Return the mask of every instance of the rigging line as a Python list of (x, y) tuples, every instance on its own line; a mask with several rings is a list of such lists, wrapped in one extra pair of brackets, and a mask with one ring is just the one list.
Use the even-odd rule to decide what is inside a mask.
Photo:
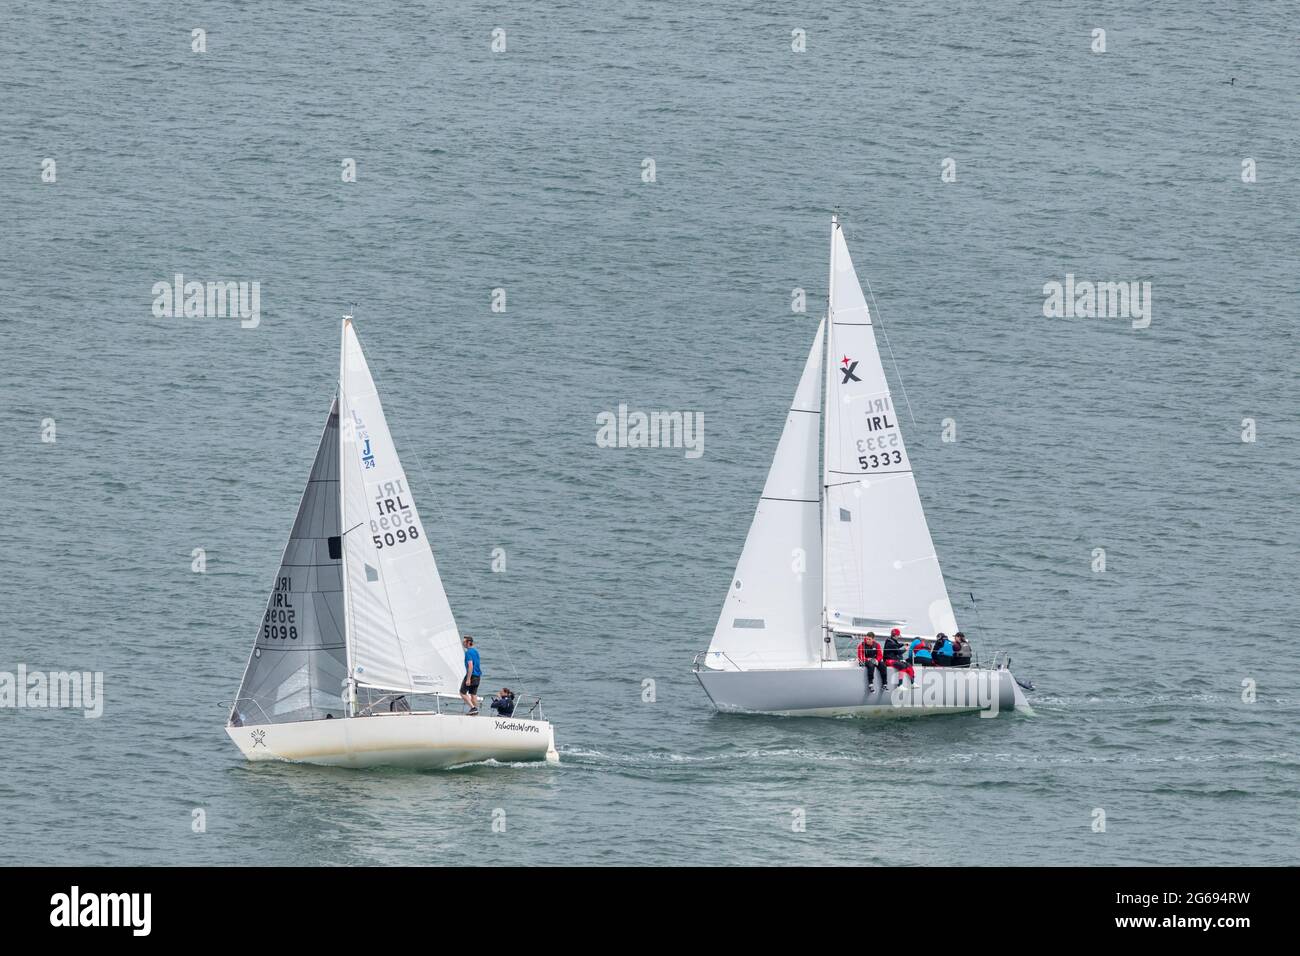
[(891, 358), (891, 362), (895, 369), (895, 374), (904, 398), (914, 428), (919, 429), (907, 394), (905, 385), (889, 340), (882, 314), (876, 301), (869, 277), (864, 276), (875, 314), (879, 322), (884, 339)]

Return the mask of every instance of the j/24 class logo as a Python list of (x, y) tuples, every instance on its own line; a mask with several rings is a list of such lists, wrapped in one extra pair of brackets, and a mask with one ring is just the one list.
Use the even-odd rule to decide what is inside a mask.
[(370, 470), (376, 468), (376, 460), (368, 433), (363, 421), (356, 411), (352, 409), (352, 430), (355, 436), (355, 440), (359, 444), (363, 469)]

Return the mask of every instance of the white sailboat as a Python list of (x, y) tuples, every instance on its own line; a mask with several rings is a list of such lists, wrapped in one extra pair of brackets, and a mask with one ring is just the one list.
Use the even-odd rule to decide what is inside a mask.
[(511, 715), (469, 715), (457, 694), (464, 671), (461, 639), (423, 525), (350, 316), (344, 316), (339, 383), (257, 637), (225, 730), (248, 760), (280, 760), (349, 767), (394, 766), (429, 769), (491, 759), (502, 761), (558, 760), (553, 728), (540, 714), (540, 701), (519, 697)]
[[(832, 217), (828, 314), (813, 342), (709, 649), (696, 658), (694, 672), (718, 711), (808, 716), (884, 716), (1027, 709), (1027, 701), (1005, 662), (987, 667), (914, 667), (914, 679), (890, 670), (887, 684), (869, 681), (854, 656), (840, 660), (836, 639), (854, 642), (870, 630), (882, 637), (898, 628), (904, 641), (956, 633), (958, 627), (923, 510), (876, 343), (870, 315), (839, 222)], [(819, 429), (824, 447), (819, 470)]]

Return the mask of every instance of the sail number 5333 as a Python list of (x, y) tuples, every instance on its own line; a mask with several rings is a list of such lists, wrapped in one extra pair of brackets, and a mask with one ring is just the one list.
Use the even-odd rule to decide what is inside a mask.
[(875, 454), (859, 456), (857, 460), (861, 468), (865, 471), (894, 464), (902, 464), (902, 455), (901, 451), (896, 450), (891, 452), (887, 451)]

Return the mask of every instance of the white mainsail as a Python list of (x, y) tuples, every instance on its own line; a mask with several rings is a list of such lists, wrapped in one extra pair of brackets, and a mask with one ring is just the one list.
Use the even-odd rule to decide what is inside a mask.
[(463, 674), (461, 640), (435, 562), (430, 543), (394, 445), (373, 379), (350, 320), (344, 320), (340, 388), (343, 555), (346, 574), (347, 635), (353, 679), (361, 686), (416, 693), (455, 692)]
[(905, 635), (952, 634), (957, 626), (904, 443), (872, 329), (871, 318), (838, 221), (832, 224), (824, 464), (825, 605), (828, 624), (850, 628), (898, 626)]
[(707, 666), (721, 669), (806, 666), (820, 658), (822, 587), (818, 483), (819, 382), (822, 366), (823, 328), (819, 326), (791, 407), (708, 652)]

